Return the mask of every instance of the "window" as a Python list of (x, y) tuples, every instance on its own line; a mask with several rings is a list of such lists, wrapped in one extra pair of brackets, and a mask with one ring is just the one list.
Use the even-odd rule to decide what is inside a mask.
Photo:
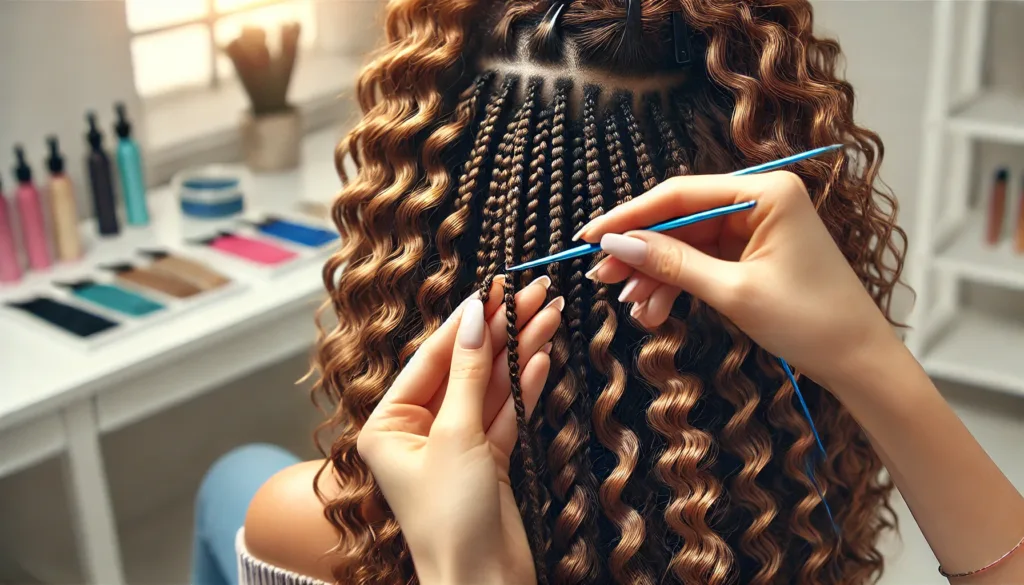
[(140, 97), (146, 98), (190, 88), (213, 87), (234, 76), (232, 64), (222, 50), (247, 25), (264, 27), (273, 52), (279, 24), (296, 20), (302, 27), (300, 46), (307, 52), (315, 48), (317, 37), (314, 0), (126, 0), (127, 22), (133, 38), (131, 48), (136, 89)]

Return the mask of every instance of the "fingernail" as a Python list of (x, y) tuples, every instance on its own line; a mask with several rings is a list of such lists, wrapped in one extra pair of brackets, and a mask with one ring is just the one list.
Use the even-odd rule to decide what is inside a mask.
[(584, 227), (573, 235), (571, 239), (571, 241), (578, 241), (581, 237), (587, 230), (587, 227)]
[(462, 348), (472, 350), (481, 348), (484, 341), (485, 327), (484, 310), (482, 302), (478, 299), (470, 299), (465, 303), (462, 316), (457, 335), (457, 341)]
[(647, 243), (639, 239), (617, 234), (605, 234), (601, 240), (601, 246), (604, 251), (611, 255), (628, 264), (635, 265), (641, 265), (646, 261), (647, 253)]
[(607, 256), (599, 261), (586, 273), (585, 272), (585, 277), (591, 280), (596, 280), (597, 274), (606, 262)]
[(543, 275), (530, 282), (528, 286), (532, 286), (535, 285), (540, 284), (546, 289), (550, 287), (552, 282), (550, 277), (546, 275)]
[(547, 342), (540, 350), (541, 352), (546, 354), (550, 354), (552, 350), (553, 346), (553, 342)]
[(630, 314), (634, 319), (638, 319), (640, 315), (646, 307), (647, 300), (641, 302), (635, 303), (631, 310), (630, 309)]
[(562, 312), (565, 307), (565, 300), (563, 296), (559, 296), (546, 305), (545, 309), (552, 307), (556, 308), (558, 312)]
[(631, 277), (628, 281), (624, 286), (618, 298), (619, 302), (624, 302), (628, 297), (636, 288), (640, 284), (640, 280), (635, 277)]

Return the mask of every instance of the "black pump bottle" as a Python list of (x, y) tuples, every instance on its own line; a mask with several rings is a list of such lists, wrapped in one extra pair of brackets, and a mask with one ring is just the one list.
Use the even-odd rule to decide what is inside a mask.
[(100, 235), (115, 235), (119, 233), (119, 227), (116, 210), (114, 187), (109, 157), (103, 149), (103, 136), (99, 129), (95, 113), (89, 111), (87, 118), (89, 125), (89, 131), (86, 136), (90, 149), (87, 160), (95, 212)]

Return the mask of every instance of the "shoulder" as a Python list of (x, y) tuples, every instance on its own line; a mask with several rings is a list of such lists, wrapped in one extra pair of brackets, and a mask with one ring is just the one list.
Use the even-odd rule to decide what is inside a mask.
[[(260, 488), (252, 500), (246, 517), (244, 534), (246, 550), (255, 558), (275, 566), (330, 583), (334, 582), (329, 551), (338, 544), (339, 534), (324, 516), (324, 505), (313, 489), (317, 474), (324, 464), (323, 459), (296, 464), (278, 472)], [(319, 479), (319, 489), (329, 499), (340, 490), (334, 474), (329, 468)]]

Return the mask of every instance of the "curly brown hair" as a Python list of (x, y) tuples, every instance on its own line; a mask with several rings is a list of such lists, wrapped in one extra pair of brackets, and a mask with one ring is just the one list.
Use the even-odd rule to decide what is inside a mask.
[[(853, 122), (854, 89), (836, 74), (839, 44), (815, 37), (808, 0), (573, 0), (554, 10), (548, 0), (514, 0), (495, 4), (470, 0), (391, 0), (386, 11), (387, 45), (362, 72), (358, 94), (364, 117), (337, 148), (337, 167), (346, 183), (332, 209), (344, 246), (325, 265), (323, 276), (338, 323), (322, 330), (316, 355), (314, 395), (334, 408), (317, 438), (342, 489), (324, 502), (326, 518), (340, 531), (334, 577), (346, 584), (409, 583), (416, 577), (401, 531), (354, 446), (361, 427), (408, 357), (472, 287), (487, 291), (503, 265), (561, 250), (587, 219), (642, 193), (671, 175), (726, 172), (837, 142), (847, 146), (841, 153), (795, 166), (827, 228), (872, 297), (888, 317), (907, 242), (896, 222), (896, 200), (875, 186), (884, 149), (877, 135)], [(547, 267), (553, 293), (566, 296), (565, 318), (552, 349), (552, 373), (535, 420), (525, 418), (519, 384), (514, 294), (520, 279), (509, 274), (505, 284), (510, 372), (520, 434), (512, 472), (541, 583), (866, 583), (878, 579), (884, 566), (877, 539), (896, 522), (888, 501), (892, 486), (861, 428), (829, 393), (808, 379), (801, 385), (828, 450), (825, 458), (811, 460), (815, 439), (794, 400), (794, 389), (776, 361), (727, 320), (697, 299), (682, 295), (667, 323), (652, 333), (636, 327), (607, 286), (591, 284), (580, 259)], [(683, 70), (674, 61), (679, 22), (684, 22), (696, 62)], [(592, 71), (625, 80), (617, 90), (572, 81), (572, 71)], [(522, 76), (508, 62), (541, 63), (554, 78)], [(673, 79), (663, 91), (646, 92), (641, 77)], [(836, 535), (819, 497), (819, 486), (835, 511)], [(359, 171), (350, 181), (341, 170), (348, 155)]]

